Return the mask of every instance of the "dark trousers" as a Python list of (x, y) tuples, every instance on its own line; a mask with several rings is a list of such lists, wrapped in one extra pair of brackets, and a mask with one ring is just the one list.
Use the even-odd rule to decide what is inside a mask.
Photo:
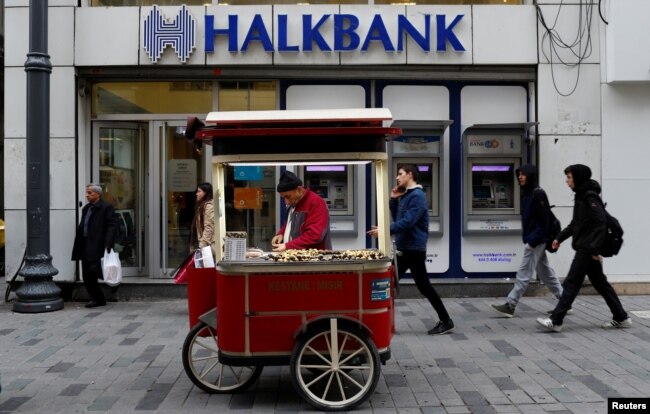
[(589, 278), (593, 286), (596, 290), (604, 299), (611, 311), (614, 319), (619, 322), (625, 320), (628, 316), (623, 307), (615, 291), (608, 281), (603, 271), (601, 262), (593, 259), (591, 255), (583, 252), (576, 252), (567, 276), (563, 283), (563, 292), (556, 307), (552, 313), (550, 318), (555, 325), (561, 325), (566, 314), (577, 296), (586, 276)]
[(425, 264), (426, 262), (426, 251), (405, 250), (401, 250), (402, 255), (396, 255), (396, 260), (398, 269), (398, 273), (400, 278), (410, 269), (413, 278), (420, 293), (428, 299), (441, 321), (446, 322), (451, 320), (442, 301), (429, 280)]
[(87, 261), (84, 259), (81, 261), (82, 265), (82, 276), (84, 284), (91, 301), (94, 301), (98, 303), (105, 303), (106, 301), (98, 280), (103, 277), (101, 267), (101, 259)]

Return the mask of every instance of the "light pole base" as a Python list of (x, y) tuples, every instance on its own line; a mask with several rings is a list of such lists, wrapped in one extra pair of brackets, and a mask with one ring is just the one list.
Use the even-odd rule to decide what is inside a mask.
[(55, 299), (42, 301), (38, 301), (16, 300), (13, 304), (13, 312), (22, 313), (39, 313), (55, 311), (63, 309), (64, 305), (64, 302), (62, 298), (57, 298)]
[(52, 258), (47, 254), (37, 254), (32, 256), (27, 255), (25, 259), (25, 265), (18, 273), (24, 277), (24, 281), (21, 285), (15, 292), (17, 298), (13, 305), (13, 311), (21, 313), (38, 313), (55, 311), (63, 308), (63, 300), (60, 296), (62, 290), (53, 282), (52, 277), (59, 273), (52, 265)]

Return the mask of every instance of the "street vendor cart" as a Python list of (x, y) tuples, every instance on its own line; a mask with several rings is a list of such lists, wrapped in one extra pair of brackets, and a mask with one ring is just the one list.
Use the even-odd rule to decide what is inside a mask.
[[(254, 383), (259, 377), (264, 366), (289, 365), (292, 383), (298, 394), (316, 408), (328, 411), (349, 410), (366, 401), (375, 389), (380, 375), (380, 365), (390, 358), (390, 344), (394, 331), (394, 273), (389, 233), (387, 139), (401, 134), (399, 129), (383, 126), (392, 119), (389, 109), (374, 109), (258, 111), (209, 113), (205, 124), (195, 119), (188, 120), (187, 137), (213, 146), (212, 168), (215, 194), (216, 268), (191, 270), (188, 280), (188, 303), (191, 329), (183, 346), (183, 366), (193, 383), (208, 393), (239, 392)], [(375, 184), (373, 196), (377, 204), (378, 245), (377, 249), (288, 251), (280, 253), (266, 253), (254, 258), (244, 258), (231, 252), (239, 247), (226, 228), (224, 190), (226, 168), (230, 165), (283, 165), (333, 164), (372, 164)]]

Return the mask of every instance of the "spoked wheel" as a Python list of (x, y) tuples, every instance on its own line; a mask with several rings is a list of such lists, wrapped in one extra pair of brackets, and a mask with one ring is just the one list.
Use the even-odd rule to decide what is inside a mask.
[(301, 337), (296, 344), (291, 356), (290, 367), (293, 386), (302, 398), (318, 409), (325, 411), (339, 411), (352, 409), (365, 401), (373, 392), (378, 382), (380, 373), (379, 356), (376, 347), (365, 332), (351, 324), (332, 318), (329, 324), (314, 328)]
[(199, 322), (191, 329), (186, 338), (183, 346), (182, 357), (184, 369), (190, 379), (196, 386), (209, 393), (229, 393), (244, 390), (257, 380), (261, 374), (264, 366), (244, 366), (244, 367), (224, 365), (219, 362), (218, 353), (217, 330), (209, 326), (203, 322)]

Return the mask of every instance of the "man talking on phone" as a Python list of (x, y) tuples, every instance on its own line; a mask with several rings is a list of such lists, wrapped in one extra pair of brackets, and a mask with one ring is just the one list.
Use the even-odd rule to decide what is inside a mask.
[[(399, 279), (403, 276), (407, 270), (411, 269), (411, 274), (420, 293), (428, 299), (440, 319), (436, 326), (429, 330), (427, 334), (434, 335), (449, 333), (454, 329), (454, 325), (441, 299), (431, 284), (426, 267), (426, 248), (429, 230), (429, 221), (426, 197), (421, 185), (417, 184), (417, 167), (412, 164), (400, 165), (396, 178), (396, 186), (391, 190), (389, 206), (393, 222), (390, 226), (390, 234), (395, 236), (396, 249), (402, 254), (396, 254), (396, 261)], [(377, 229), (373, 228), (367, 233), (373, 237), (377, 237)]]

